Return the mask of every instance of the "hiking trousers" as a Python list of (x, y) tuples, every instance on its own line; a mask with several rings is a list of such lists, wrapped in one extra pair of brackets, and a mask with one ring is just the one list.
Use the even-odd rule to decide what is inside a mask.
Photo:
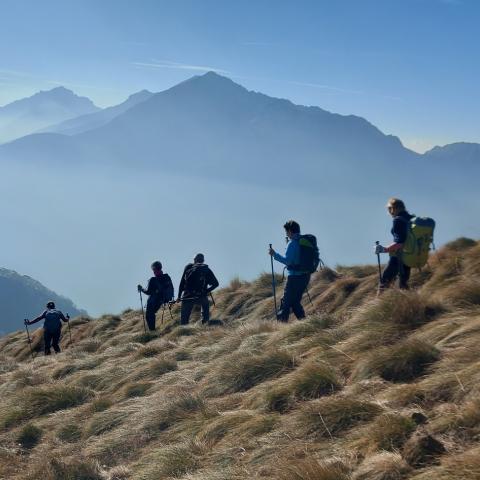
[(189, 321), (194, 305), (201, 305), (202, 319), (202, 323), (207, 324), (209, 321), (210, 316), (209, 311), (209, 301), (207, 295), (194, 299), (182, 299), (181, 316), (181, 325), (185, 325), (189, 323)]
[(50, 355), (51, 353), (50, 349), (53, 344), (54, 353), (60, 353), (59, 343), (61, 335), (61, 325), (59, 328), (52, 330), (44, 328), (44, 341), (45, 355)]
[(399, 278), (399, 287), (402, 289), (408, 289), (408, 283), (410, 276), (411, 268), (403, 264), (400, 258), (395, 256), (391, 256), (387, 265), (382, 275), (380, 287), (382, 289), (389, 287), (396, 279), (398, 275)]
[(157, 298), (153, 295), (148, 298), (146, 308), (146, 313), (145, 317), (146, 319), (147, 325), (150, 331), (154, 331), (156, 328), (156, 314), (163, 304), (163, 299)]
[(290, 275), (288, 276), (279, 312), (277, 314), (277, 320), (285, 322), (288, 322), (290, 313), (292, 310), (298, 320), (305, 318), (305, 312), (301, 303), (302, 297), (307, 287), (310, 280), (310, 274), (305, 274), (303, 275)]

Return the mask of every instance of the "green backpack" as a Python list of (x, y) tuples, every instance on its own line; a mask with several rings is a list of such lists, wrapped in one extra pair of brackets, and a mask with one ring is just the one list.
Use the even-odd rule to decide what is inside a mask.
[(409, 222), (409, 227), (406, 241), (403, 248), (402, 257), (403, 264), (412, 268), (422, 268), (427, 264), (429, 253), (433, 244), (433, 239), (435, 226), (435, 222), (433, 219), (426, 217), (413, 217)]

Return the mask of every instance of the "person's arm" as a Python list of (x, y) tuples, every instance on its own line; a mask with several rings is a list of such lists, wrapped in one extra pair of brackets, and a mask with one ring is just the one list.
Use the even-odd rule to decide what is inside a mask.
[(185, 283), (185, 275), (188, 268), (188, 267), (189, 266), (185, 267), (181, 280), (178, 291), (178, 299), (181, 299), (182, 295), (184, 291)]
[(45, 319), (46, 310), (41, 315), (32, 320), (27, 323), (30, 325), (36, 323), (44, 319)]
[(402, 218), (395, 218), (393, 221), (393, 243), (384, 248), (387, 253), (392, 253), (402, 249), (406, 240), (408, 233), (408, 221)]
[(276, 252), (273, 254), (273, 258), (277, 261), (287, 266), (288, 267), (294, 265), (297, 259), (298, 255), (297, 256), (298, 248), (298, 242), (294, 241), (290, 241), (287, 246), (285, 256), (283, 256)]
[(59, 312), (60, 317), (63, 322), (66, 323), (69, 321), (69, 318), (66, 318), (63, 313), (64, 312)]
[(147, 287), (147, 289), (142, 289), (142, 292), (147, 295), (150, 296), (156, 291), (156, 287), (155, 287), (154, 283), (156, 279), (153, 276), (149, 281)]
[(393, 253), (402, 249), (406, 240), (408, 232), (408, 221), (400, 217), (396, 217), (393, 221), (392, 234), (393, 232), (393, 243), (385, 247), (379, 244), (376, 248), (375, 253)]
[(207, 283), (208, 287), (207, 289), (207, 293), (210, 293), (219, 286), (219, 283), (217, 279), (211, 269), (209, 269), (207, 275)]

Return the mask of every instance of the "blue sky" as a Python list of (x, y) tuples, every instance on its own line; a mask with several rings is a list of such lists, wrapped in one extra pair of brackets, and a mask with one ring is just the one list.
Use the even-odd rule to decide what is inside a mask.
[(43, 0), (0, 0), (0, 105), (60, 84), (91, 98), (101, 107), (117, 103), (130, 94), (144, 88), (158, 92), (196, 74), (212, 69), (231, 77), (248, 88), (308, 105), (317, 105), (334, 112), (362, 115), (387, 133), (398, 135), (406, 145), (421, 151), (433, 145), (461, 141), (480, 141), (478, 113), (480, 109), (480, 0), (246, 0), (240, 1), (218, 0)]

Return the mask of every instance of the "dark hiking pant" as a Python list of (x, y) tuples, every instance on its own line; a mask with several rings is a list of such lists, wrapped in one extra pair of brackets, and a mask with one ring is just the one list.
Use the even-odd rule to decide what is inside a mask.
[(150, 296), (147, 301), (146, 310), (146, 319), (147, 325), (150, 331), (155, 330), (156, 326), (156, 314), (163, 304), (163, 299), (160, 299), (153, 296)]
[(54, 330), (44, 329), (44, 337), (45, 355), (50, 355), (51, 353), (50, 349), (53, 344), (54, 353), (60, 353), (59, 343), (61, 335), (61, 327)]
[(395, 256), (391, 256), (387, 265), (383, 272), (381, 279), (380, 290), (389, 287), (396, 279), (398, 275), (399, 278), (399, 287), (402, 289), (408, 289), (408, 283), (410, 276), (411, 268), (403, 264), (400, 258)]
[(203, 296), (196, 299), (186, 299), (182, 300), (181, 315), (181, 325), (185, 325), (189, 323), (189, 321), (194, 305), (201, 305), (202, 319), (202, 323), (208, 323), (210, 318), (209, 311), (209, 301), (207, 296)]
[(288, 276), (279, 312), (277, 314), (277, 319), (280, 321), (287, 322), (291, 311), (294, 313), (297, 319), (301, 319), (305, 318), (305, 312), (301, 303), (302, 297), (308, 285), (310, 278), (309, 273), (304, 275), (290, 275)]

